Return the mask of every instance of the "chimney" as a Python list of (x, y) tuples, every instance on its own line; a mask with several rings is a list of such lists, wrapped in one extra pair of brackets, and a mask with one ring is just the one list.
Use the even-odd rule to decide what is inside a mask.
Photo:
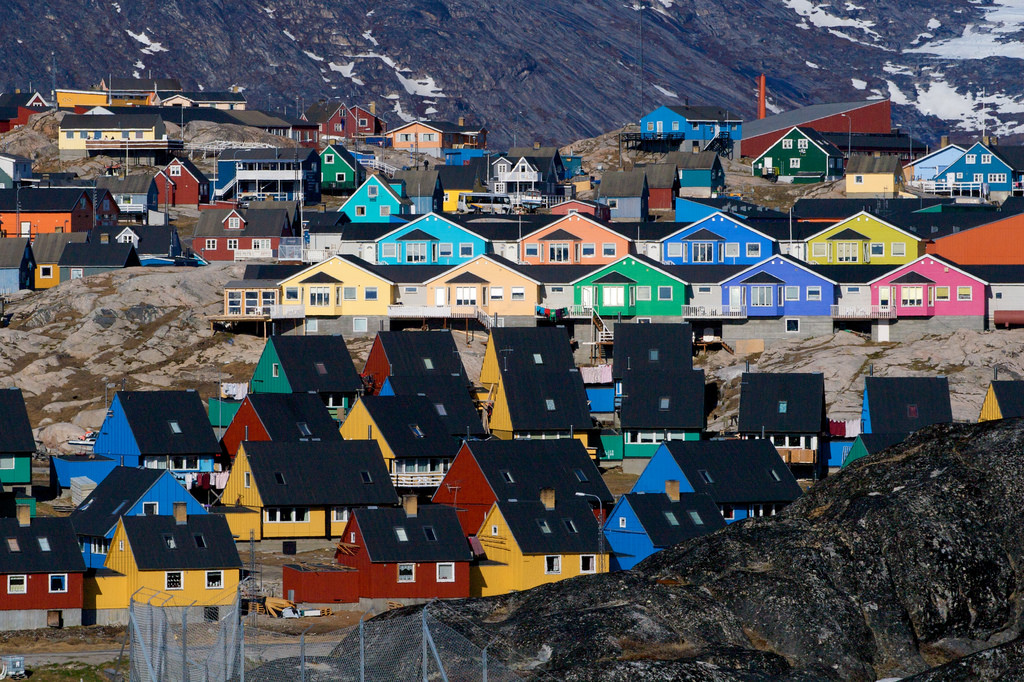
[(402, 498), (402, 505), (407, 517), (413, 518), (417, 516), (418, 510), (418, 497), (415, 495), (404, 495)]
[(950, 139), (949, 135), (944, 135), (940, 137), (940, 148), (944, 148), (950, 145)]
[(535, 150), (539, 150), (541, 148), (541, 144), (539, 141), (535, 141), (533, 145), (533, 147)]
[(375, 116), (376, 114), (376, 109), (375, 102), (371, 101), (369, 104), (369, 112), (370, 114)]
[(665, 481), (665, 491), (670, 500), (674, 502), (678, 502), (680, 498), (680, 482), (677, 480), (669, 479)]
[(16, 518), (20, 527), (28, 527), (31, 522), (31, 507), (27, 504), (18, 504), (16, 508)]
[(766, 76), (762, 73), (758, 79), (758, 119), (764, 119), (766, 116)]
[(183, 501), (178, 501), (173, 503), (173, 517), (177, 525), (184, 525), (187, 521), (187, 503)]
[(555, 492), (553, 488), (542, 488), (540, 492), (540, 501), (544, 504), (545, 509), (550, 510), (554, 509), (555, 505)]
[(465, 117), (463, 116), (459, 116), (458, 119), (458, 125), (461, 127), (465, 126)]

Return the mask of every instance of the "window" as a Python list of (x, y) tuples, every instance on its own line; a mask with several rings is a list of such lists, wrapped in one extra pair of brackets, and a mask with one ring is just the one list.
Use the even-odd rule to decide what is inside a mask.
[(671, 401), (669, 396), (663, 396), (659, 398), (659, 411), (668, 411), (670, 408), (670, 403)]
[(148, 516), (155, 516), (159, 514), (159, 503), (155, 501), (153, 502), (143, 502), (143, 515)]
[(566, 262), (570, 260), (569, 254), (570, 252), (570, 248), (568, 243), (549, 243), (548, 248), (548, 260), (555, 263)]
[(436, 534), (432, 526), (424, 526), (422, 530), (423, 530), (424, 537), (427, 542), (436, 542), (437, 538)]
[(800, 158), (791, 158), (789, 164), (791, 169), (799, 169), (801, 160)]
[(491, 528), (491, 536), (497, 536), (498, 534), (498, 526), (496, 525), (492, 525)]
[(411, 583), (415, 582), (415, 564), (411, 563), (402, 563), (398, 565), (398, 577), (397, 579), (399, 583)]
[(907, 307), (919, 307), (923, 305), (923, 286), (900, 286), (901, 305)]
[(183, 573), (180, 571), (169, 571), (165, 573), (165, 590), (183, 590)]
[(785, 149), (792, 149), (793, 147), (793, 140), (791, 139), (784, 139), (782, 142), (782, 148)]
[(672, 258), (681, 258), (683, 254), (683, 247), (682, 243), (678, 242), (671, 242), (666, 245), (666, 253), (667, 257)]
[(251, 488), (251, 472), (244, 472), (243, 480), (245, 488)]
[(511, 472), (507, 470), (502, 470), (500, 473), (507, 483), (515, 483), (514, 478)]
[(309, 508), (281, 507), (265, 508), (265, 521), (269, 523), (282, 523), (295, 522), (304, 523), (309, 521)]
[(41, 553), (42, 552), (50, 552), (51, 550), (50, 544), (48, 538), (49, 537), (41, 536), (37, 538)]
[(627, 526), (627, 521), (626, 517), (622, 516), (621, 516), (619, 517), (618, 518), (618, 524), (619, 528), (626, 528)]
[(241, 225), (241, 220), (238, 216), (233, 216), (228, 219), (228, 229), (240, 229)]
[(173, 434), (181, 434), (182, 430), (177, 420), (169, 420), (168, 423), (170, 429)]
[(723, 505), (720, 510), (724, 519), (727, 520), (733, 520), (735, 517), (735, 511), (733, 505)]
[(859, 258), (859, 245), (855, 242), (836, 242), (836, 260), (839, 262), (858, 262)]
[(8, 575), (7, 594), (25, 594), (27, 590), (27, 579), (26, 575)]
[(361, 479), (364, 484), (372, 484), (372, 477), (369, 471), (365, 470), (361, 470), (360, 475)]
[(474, 249), (472, 243), (460, 243), (459, 247), (460, 257), (467, 258), (473, 256)]
[(584, 574), (596, 572), (596, 555), (580, 555), (580, 573)]
[(511, 301), (525, 301), (525, 287), (511, 287)]
[(526, 257), (536, 258), (539, 254), (539, 245), (535, 243), (529, 243), (525, 245), (525, 253)]
[(793, 318), (789, 318), (785, 320), (786, 330), (787, 333), (800, 333), (800, 320)]
[(545, 404), (547, 411), (555, 411), (555, 404), (554, 400), (550, 398), (545, 398)]
[(812, 253), (812, 257), (819, 258), (827, 258), (827, 243), (813, 243), (811, 249)]
[(698, 470), (699, 475), (706, 484), (713, 484), (714, 480), (708, 471), (704, 470)]
[(957, 286), (957, 301), (968, 301), (972, 300), (972, 286)]
[(678, 526), (679, 522), (673, 511), (664, 511), (663, 513), (666, 520), (670, 525), (674, 526)]
[(238, 239), (227, 239), (227, 250), (237, 250), (239, 243)]
[(584, 258), (591, 258), (595, 256), (596, 250), (596, 245), (593, 243), (583, 243), (581, 250), (581, 256)]
[(864, 176), (862, 175), (855, 175), (853, 179), (853, 183), (857, 185), (862, 185), (864, 182)]
[(807, 293), (807, 301), (821, 301), (821, 286), (808, 286), (806, 291)]
[(368, 318), (362, 317), (357, 317), (352, 319), (352, 328), (354, 333), (366, 333), (368, 330)]
[(908, 418), (918, 418), (918, 404), (908, 404), (907, 407), (907, 414)]
[(658, 301), (671, 301), (673, 296), (673, 290), (671, 286), (658, 286)]
[(343, 300), (356, 300), (357, 296), (357, 287), (352, 286), (350, 287), (343, 287)]
[(648, 121), (646, 125), (648, 131), (653, 131), (654, 129), (654, 125), (653, 121)]
[(561, 573), (561, 556), (557, 555), (549, 555), (545, 557), (545, 574), (556, 575)]
[(444, 405), (440, 403), (435, 403), (434, 406), (436, 413), (440, 416), (447, 416), (447, 411)]
[(378, 196), (379, 189), (375, 184), (370, 184), (367, 188), (367, 196), (372, 199)]
[(602, 255), (605, 257), (615, 257), (617, 253), (617, 245), (614, 243), (602, 243)]
[(369, 301), (374, 301), (378, 300), (378, 287), (364, 287), (364, 300)]
[(937, 301), (950, 301), (950, 286), (939, 286), (935, 288), (935, 297)]
[(68, 592), (68, 581), (67, 574), (49, 574), (49, 593), (64, 593)]
[(357, 205), (355, 208), (355, 215), (358, 217), (362, 217), (366, 216), (366, 205)]
[(0, 455), (0, 469), (7, 470), (11, 470), (15, 468), (16, 464), (14, 456)]
[(285, 295), (284, 297), (286, 301), (299, 301), (299, 291), (298, 287), (286, 287), (285, 290)]
[(802, 138), (797, 141), (797, 148), (801, 150), (805, 150), (809, 147), (807, 138)]
[(788, 411), (788, 401), (780, 400), (778, 403), (778, 414), (786, 414)]
[(607, 204), (610, 209), (617, 209), (618, 204), (618, 200), (613, 198), (609, 198), (607, 201)]
[(760, 243), (746, 243), (746, 256), (749, 258), (755, 258), (760, 257), (761, 253), (761, 247)]
[(785, 286), (785, 301), (798, 301), (800, 297), (799, 295), (800, 289), (798, 286)]
[(750, 304), (754, 307), (769, 307), (773, 305), (772, 291), (773, 287), (769, 286), (758, 285), (750, 287)]
[(455, 568), (454, 563), (448, 562), (443, 563), (438, 563), (436, 566), (436, 582), (441, 583), (448, 583), (455, 582)]
[(546, 519), (537, 519), (536, 522), (539, 528), (543, 534), (551, 534), (552, 532), (551, 528)]
[(991, 184), (1006, 183), (1007, 179), (1007, 175), (1004, 173), (988, 173), (988, 182)]
[(397, 244), (393, 243), (381, 243), (381, 259), (396, 259), (398, 254), (397, 253)]
[(885, 253), (885, 248), (884, 243), (871, 243), (869, 247), (869, 252), (872, 257), (884, 257)]
[(477, 287), (456, 287), (456, 305), (476, 305), (477, 301)]
[(41, 278), (49, 278), (53, 277), (52, 266), (41, 266), (40, 274)]
[(328, 306), (330, 303), (330, 287), (326, 286), (311, 286), (309, 289), (309, 306), (320, 307)]
[(334, 507), (332, 510), (332, 518), (333, 522), (347, 523), (349, 519), (349, 509), (345, 507)]
[(388, 205), (380, 205), (379, 208), (379, 216), (384, 217), (390, 216), (391, 212), (391, 207)]
[(651, 286), (638, 286), (636, 289), (636, 297), (638, 301), (651, 301)]
[(781, 482), (781, 478), (777, 471), (774, 469), (769, 469), (769, 473), (773, 480), (777, 482)]
[(408, 263), (421, 263), (426, 261), (427, 253), (427, 244), (423, 242), (410, 242), (406, 244), (406, 254), (405, 261)]
[(965, 159), (965, 164), (971, 165), (975, 164), (977, 160), (977, 154), (966, 154)]
[(318, 320), (315, 318), (309, 318), (305, 320), (305, 333), (318, 333)]
[(693, 524), (697, 526), (705, 525), (700, 515), (696, 510), (687, 510), (687, 513)]
[(984, 164), (991, 164), (992, 162), (992, 155), (990, 154), (982, 154), (981, 157), (981, 163)]
[(713, 262), (715, 258), (715, 254), (714, 243), (710, 242), (693, 242), (691, 246), (692, 260), (694, 263)]
[(406, 531), (404, 527), (394, 527), (394, 532), (398, 541), (401, 542), (408, 542), (408, 536)]
[(490, 287), (490, 299), (493, 301), (500, 301), (504, 299), (503, 287)]

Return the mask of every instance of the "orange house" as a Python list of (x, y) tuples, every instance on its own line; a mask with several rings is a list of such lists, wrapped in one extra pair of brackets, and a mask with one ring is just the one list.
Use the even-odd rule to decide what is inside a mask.
[[(0, 232), (6, 237), (34, 237), (39, 234), (81, 232), (89, 232), (93, 227), (94, 220), (92, 196), (92, 190), (77, 188), (24, 188), (19, 191), (14, 189), (0, 190)], [(99, 226), (113, 226), (117, 224), (119, 208), (108, 190), (97, 190), (97, 199), (100, 206)]]
[(1024, 243), (1020, 238), (1024, 225), (1024, 214), (1017, 214), (1009, 217), (935, 239), (926, 244), (926, 253), (933, 254), (963, 265), (1024, 265)]
[(444, 150), (468, 148), (477, 149), (485, 149), (487, 132), (485, 128), (477, 126), (467, 126), (464, 119), (460, 118), (458, 123), (442, 121), (417, 121), (408, 123), (388, 132), (387, 136), (393, 148), (414, 151), (444, 159)]
[(595, 265), (612, 263), (629, 253), (630, 239), (587, 215), (576, 213), (565, 216), (532, 233), (521, 238), (519, 245), (520, 260), (530, 264), (572, 264)]

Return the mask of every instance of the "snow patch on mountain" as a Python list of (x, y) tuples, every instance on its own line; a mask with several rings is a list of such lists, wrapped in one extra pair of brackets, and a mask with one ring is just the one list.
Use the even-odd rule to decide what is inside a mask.
[(656, 84), (652, 84), (654, 88), (664, 95), (673, 98), (678, 99), (678, 94)]
[[(1024, 43), (1017, 39), (1017, 35), (1024, 30), (1024, 6), (1017, 0), (995, 0), (992, 5), (984, 8), (985, 16), (978, 24), (968, 23), (959, 37), (938, 40), (905, 50), (906, 52), (938, 56), (949, 59), (964, 60), (984, 59), (991, 57), (1006, 57), (1024, 60)], [(928, 22), (928, 28), (933, 30), (941, 25), (937, 20), (933, 19)]]
[(145, 46), (140, 51), (144, 54), (152, 55), (158, 52), (168, 52), (167, 48), (163, 47), (161, 43), (151, 40), (145, 31), (139, 33), (135, 33), (130, 30), (126, 29), (126, 33), (135, 40)]

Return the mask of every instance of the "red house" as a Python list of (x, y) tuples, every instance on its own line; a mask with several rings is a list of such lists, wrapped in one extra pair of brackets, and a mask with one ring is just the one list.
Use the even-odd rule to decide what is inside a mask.
[(388, 376), (448, 376), (455, 375), (466, 376), (457, 347), (450, 331), (435, 330), (423, 332), (401, 331), (384, 331), (378, 332), (367, 358), (362, 375), (368, 394), (377, 395)]
[(222, 452), (226, 454), (233, 460), (241, 443), (245, 441), (308, 442), (317, 441), (321, 442), (342, 440), (337, 424), (318, 395), (314, 393), (279, 394), (268, 393), (264, 394), (249, 394), (240, 406), (221, 439)]
[(321, 100), (307, 108), (302, 117), (306, 121), (317, 124), (321, 138), (328, 142), (338, 140), (345, 137), (345, 132), (347, 108), (340, 100)]
[(775, 143), (783, 134), (794, 126), (804, 126), (823, 133), (891, 133), (892, 129), (890, 99), (879, 99), (850, 102), (813, 105), (743, 123), (739, 155), (745, 157), (756, 158)]
[(192, 251), (207, 261), (232, 261), (254, 259), (268, 259), (276, 257), (281, 238), (294, 236), (287, 209), (264, 209), (256, 210), (234, 209), (208, 209), (202, 211), (195, 228), (192, 243)]
[(175, 158), (155, 175), (155, 182), (157, 187), (159, 204), (174, 206), (196, 206), (210, 202), (210, 181), (204, 173), (200, 170), (187, 158)]
[(83, 578), (86, 568), (70, 518), (31, 518), (29, 505), (18, 505), (16, 518), (0, 518), (0, 568), (0, 594), (0, 630), (14, 630), (81, 625), (83, 601)]
[(404, 599), (427, 600), (437, 598), (467, 598), (470, 589), (469, 569), (472, 553), (459, 524), (455, 508), (438, 505), (418, 506), (416, 496), (410, 495), (403, 498), (403, 508), (371, 508), (355, 510), (343, 538), (338, 544), (335, 557), (339, 564), (357, 570), (358, 598), (377, 599)]
[(344, 130), (346, 138), (355, 139), (384, 135), (387, 131), (387, 126), (375, 113), (375, 104), (371, 103), (368, 109), (358, 106), (349, 107), (345, 112)]
[(550, 208), (550, 214), (563, 216), (575, 213), (589, 215), (599, 220), (606, 221), (611, 221), (610, 209), (607, 205), (585, 200), (575, 199), (571, 199), (556, 204)]
[(573, 498), (579, 492), (598, 497), (607, 511), (614, 503), (614, 499), (582, 443), (574, 438), (554, 440), (497, 440), (464, 442), (432, 499), (433, 503), (455, 508), (463, 531), (467, 536), (476, 535), (487, 513), (495, 501), (517, 499), (538, 499), (542, 489), (552, 488), (559, 499)]
[(47, 112), (47, 108), (22, 106), (4, 106), (0, 105), (0, 133), (8, 132), (13, 129), (27, 124), (29, 117), (34, 114)]
[(677, 165), (673, 164), (652, 164), (644, 167), (649, 189), (648, 209), (674, 209), (675, 198), (679, 195), (680, 184)]
[(283, 594), (291, 601), (298, 603), (354, 603), (359, 601), (359, 577), (357, 571), (348, 567), (322, 564), (287, 564), (282, 567)]

